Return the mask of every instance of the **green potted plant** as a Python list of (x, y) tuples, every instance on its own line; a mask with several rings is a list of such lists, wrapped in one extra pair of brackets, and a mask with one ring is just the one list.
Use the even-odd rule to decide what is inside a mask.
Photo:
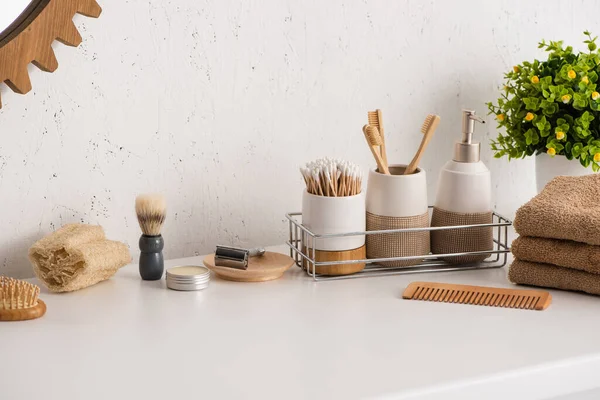
[(556, 175), (583, 175), (600, 170), (600, 95), (597, 83), (600, 73), (600, 55), (595, 42), (597, 38), (586, 31), (587, 52), (574, 52), (571, 46), (564, 47), (562, 41), (540, 42), (538, 47), (549, 53), (546, 61), (534, 60), (530, 62), (526, 61), (514, 67), (512, 71), (505, 74), (505, 83), (501, 96), (496, 103), (487, 103), (490, 114), (494, 114), (498, 122), (498, 128), (504, 128), (505, 133), (500, 133), (496, 140), (492, 141), (491, 146), (497, 158), (506, 156), (511, 159), (536, 155), (536, 176), (538, 191)]

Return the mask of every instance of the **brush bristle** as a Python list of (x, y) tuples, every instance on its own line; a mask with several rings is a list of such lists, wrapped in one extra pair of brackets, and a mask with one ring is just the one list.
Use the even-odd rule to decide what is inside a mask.
[(367, 126), (366, 127), (366, 137), (370, 145), (374, 146), (375, 145), (382, 145), (382, 141), (381, 136), (377, 127), (375, 126), (369, 125)]
[(148, 236), (156, 236), (160, 235), (162, 226), (166, 217), (166, 202), (164, 197), (159, 194), (143, 194), (136, 197), (135, 207), (138, 220), (141, 229), (144, 234)]
[(421, 132), (424, 134), (428, 131), (430, 127), (437, 118), (439, 118), (438, 116), (433, 114), (429, 114), (426, 118), (422, 125)]
[(379, 121), (378, 112), (376, 111), (369, 111), (368, 114), (368, 124), (378, 128), (379, 130), (380, 125)]
[(30, 308), (36, 306), (38, 302), (38, 298), (40, 291), (39, 287), (31, 283), (4, 276), (0, 276), (0, 310), (13, 310)]

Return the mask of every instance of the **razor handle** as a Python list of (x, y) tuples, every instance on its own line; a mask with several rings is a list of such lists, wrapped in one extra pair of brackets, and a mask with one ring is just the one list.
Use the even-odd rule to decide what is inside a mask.
[(164, 245), (164, 241), (161, 235), (153, 236), (141, 235), (139, 242), (140, 253), (139, 264), (139, 269), (140, 275), (143, 280), (158, 280), (162, 278), (164, 267), (164, 260), (162, 252)]

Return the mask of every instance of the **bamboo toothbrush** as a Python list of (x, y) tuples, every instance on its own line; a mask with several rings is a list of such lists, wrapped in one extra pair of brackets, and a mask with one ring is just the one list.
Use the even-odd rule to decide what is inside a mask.
[(38, 298), (40, 291), (40, 287), (27, 282), (3, 276), (0, 276), (0, 321), (13, 321), (28, 320), (38, 318), (44, 315), (46, 311), (46, 306), (44, 302)]
[(158, 280), (162, 278), (164, 267), (164, 260), (162, 252), (164, 246), (164, 242), (161, 231), (166, 215), (166, 202), (163, 196), (159, 194), (144, 194), (137, 197), (135, 203), (135, 209), (140, 227), (143, 233), (139, 241), (140, 254), (139, 263), (139, 271), (143, 280)]
[(382, 144), (382, 140), (377, 127), (370, 125), (365, 125), (362, 129), (368, 144), (377, 164), (379, 172), (385, 174), (390, 175), (390, 172), (382, 157), (380, 153), (376, 147), (378, 146), (381, 148)]
[(440, 121), (440, 117), (433, 114), (429, 114), (426, 118), (422, 126), (421, 131), (424, 135), (420, 145), (415, 155), (410, 163), (404, 172), (404, 176), (415, 172), (418, 166), (420, 160), (439, 123)]
[(377, 110), (368, 112), (368, 124), (377, 127), (380, 135), (382, 144), (380, 148), (380, 153), (383, 160), (385, 166), (389, 167), (386, 149), (385, 138), (385, 134), (383, 126), (382, 110), (378, 109)]

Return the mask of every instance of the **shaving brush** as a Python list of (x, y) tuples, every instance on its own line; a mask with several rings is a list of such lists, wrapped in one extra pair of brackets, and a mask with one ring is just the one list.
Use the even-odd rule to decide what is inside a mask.
[(164, 241), (161, 235), (161, 229), (165, 220), (166, 214), (166, 202), (163, 196), (159, 194), (143, 194), (136, 197), (135, 207), (138, 220), (141, 229), (143, 233), (139, 241), (140, 254), (139, 263), (139, 272), (143, 280), (158, 280), (162, 278), (164, 267), (164, 260), (162, 252), (164, 245)]

